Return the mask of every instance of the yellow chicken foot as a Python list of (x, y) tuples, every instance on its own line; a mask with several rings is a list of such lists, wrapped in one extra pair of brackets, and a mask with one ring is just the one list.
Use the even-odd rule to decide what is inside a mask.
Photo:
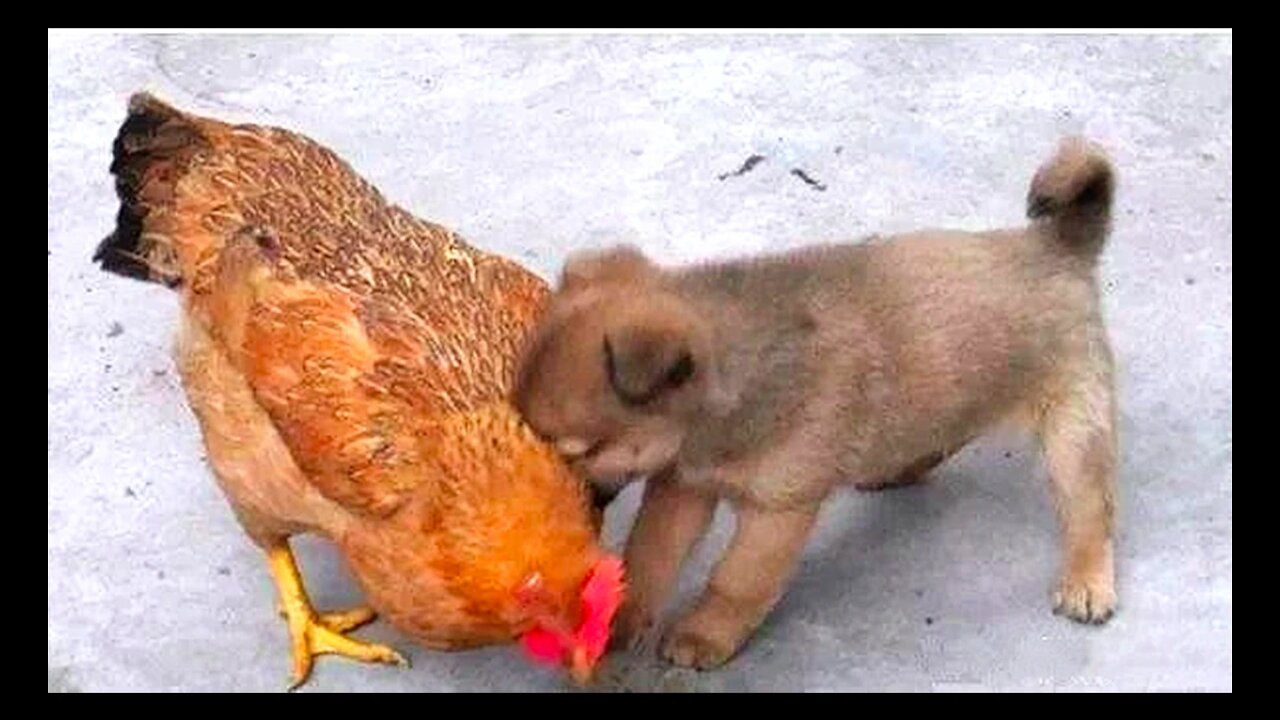
[[(356, 629), (377, 619), (377, 613), (369, 607), (358, 607), (349, 610), (317, 614), (316, 622), (335, 632), (341, 633)], [(287, 619), (287, 614), (282, 603), (277, 599), (276, 608), (277, 614), (281, 617)]]
[(319, 614), (312, 608), (291, 550), (286, 541), (267, 550), (269, 567), (279, 593), (278, 609), (287, 620), (292, 643), (293, 667), (290, 689), (295, 689), (308, 679), (315, 655), (335, 654), (366, 662), (379, 662), (408, 666), (408, 661), (396, 651), (386, 646), (356, 641), (341, 634), (374, 620), (376, 615), (369, 607), (340, 612)]

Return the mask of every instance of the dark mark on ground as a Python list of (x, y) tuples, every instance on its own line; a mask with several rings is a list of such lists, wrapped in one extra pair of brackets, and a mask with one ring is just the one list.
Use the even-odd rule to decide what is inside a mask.
[(124, 333), (124, 326), (118, 321), (113, 321), (111, 324), (106, 337), (114, 338)]
[(835, 147), (834, 152), (837, 156), (838, 155), (842, 154), (843, 150), (844, 149), (842, 145)]
[(791, 174), (797, 177), (808, 185), (819, 191), (825, 191), (828, 187), (808, 175), (804, 170), (797, 168), (791, 170)]
[(1012, 452), (1007, 451), (1003, 453), (1004, 458), (1008, 459), (1012, 457)]
[(1190, 286), (1195, 284), (1195, 282), (1196, 282), (1194, 277), (1187, 277), (1184, 281), (1186, 285)]
[(152, 371), (153, 376), (158, 377), (162, 377), (168, 374), (166, 369), (157, 369)]
[(934, 621), (935, 620), (931, 617), (926, 617), (925, 620), (925, 624), (928, 625), (932, 625)]
[(747, 158), (737, 170), (729, 173), (725, 173), (718, 176), (719, 181), (723, 181), (730, 177), (735, 177), (743, 175), (751, 171), (757, 165), (767, 159), (762, 156), (753, 154)]
[(70, 667), (66, 666), (48, 667), (48, 693), (80, 693), (83, 691), (70, 679)]
[(166, 576), (164, 571), (163, 570), (159, 570), (158, 572), (157, 570), (157, 578), (160, 579), (165, 579)]
[(217, 573), (222, 576), (229, 576), (231, 573), (231, 569), (226, 566), (219, 566), (217, 569)]
[(136, 497), (135, 491), (130, 487), (126, 486), (125, 491), (125, 496), (132, 498)]

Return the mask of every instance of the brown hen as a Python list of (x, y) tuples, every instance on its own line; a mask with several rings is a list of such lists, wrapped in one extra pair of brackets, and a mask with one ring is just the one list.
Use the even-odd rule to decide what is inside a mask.
[[(515, 358), (544, 302), (546, 284), (511, 261), (475, 249), (445, 228), (417, 219), (384, 199), (332, 152), (304, 137), (280, 129), (226, 123), (182, 113), (146, 94), (135, 95), (115, 141), (112, 168), (121, 202), (115, 232), (103, 241), (94, 256), (108, 272), (169, 284), (181, 292), (184, 315), (175, 356), (216, 477), (245, 531), (266, 553), (292, 640), (294, 686), (307, 679), (314, 654), (333, 653), (367, 661), (402, 662), (398, 652), (343, 635), (380, 613), (400, 630), (431, 648), (456, 649), (523, 639), (534, 654), (564, 662), (583, 680), (601, 654), (621, 592), (621, 568), (597, 546), (597, 525), (579, 479), (523, 423), (508, 400)], [(319, 533), (338, 544), (371, 607), (324, 615), (312, 609), (287, 540), (302, 531)]]

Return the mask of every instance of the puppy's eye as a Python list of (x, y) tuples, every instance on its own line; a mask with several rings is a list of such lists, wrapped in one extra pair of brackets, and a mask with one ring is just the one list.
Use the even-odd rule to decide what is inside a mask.
[(691, 355), (686, 353), (680, 359), (667, 373), (664, 381), (667, 387), (675, 388), (680, 386), (691, 377), (694, 371), (694, 363)]
[[(639, 353), (633, 352), (631, 357), (624, 356), (621, 363), (609, 337), (605, 336), (603, 343), (605, 368), (610, 384), (618, 398), (626, 405), (632, 407), (643, 407), (667, 391), (678, 389), (694, 375), (696, 367), (692, 356), (688, 351), (681, 352), (674, 362), (669, 359), (669, 354), (647, 348)], [(661, 364), (670, 363), (664, 370)]]

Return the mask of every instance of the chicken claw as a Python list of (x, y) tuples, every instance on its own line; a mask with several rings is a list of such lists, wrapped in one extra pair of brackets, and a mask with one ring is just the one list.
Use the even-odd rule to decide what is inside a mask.
[(280, 595), (278, 609), (285, 617), (288, 623), (292, 643), (293, 669), (289, 690), (295, 689), (304, 683), (309, 676), (315, 655), (334, 654), (366, 662), (378, 662), (408, 666), (408, 661), (393, 649), (386, 646), (353, 640), (341, 634), (370, 622), (377, 616), (373, 610), (363, 607), (341, 612), (319, 614), (312, 608), (291, 550), (286, 541), (267, 550), (270, 570)]

